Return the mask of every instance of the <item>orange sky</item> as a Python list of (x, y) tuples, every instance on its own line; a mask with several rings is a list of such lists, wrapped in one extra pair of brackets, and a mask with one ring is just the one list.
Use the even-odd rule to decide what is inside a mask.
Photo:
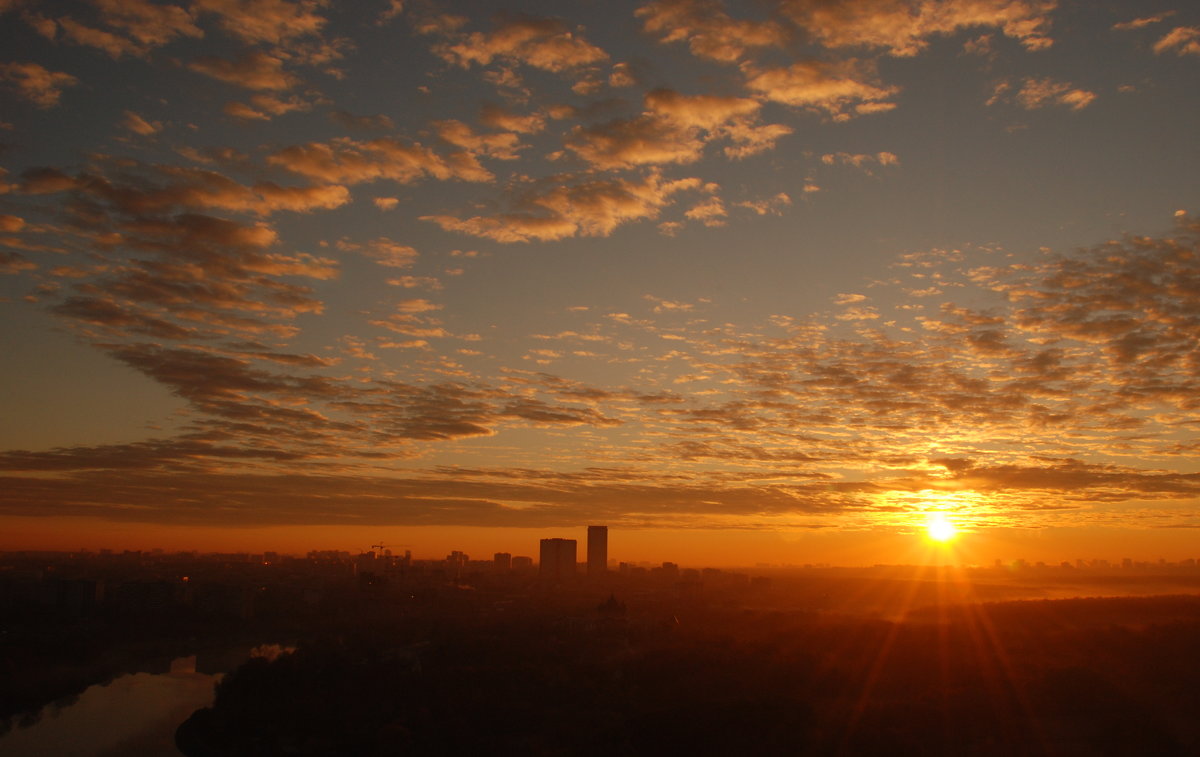
[[(761, 563), (781, 566), (826, 563), (838, 565), (919, 564), (992, 565), (996, 558), (1007, 564), (1019, 559), (1056, 565), (1063, 561), (1106, 559), (1115, 564), (1126, 557), (1141, 561), (1200, 559), (1192, 530), (1178, 529), (1168, 533), (1122, 529), (1059, 528), (1036, 532), (1008, 529), (959, 534), (948, 546), (932, 545), (920, 530), (902, 534), (886, 528), (864, 533), (832, 530), (824, 533), (795, 533), (707, 530), (676, 531), (656, 529), (624, 530), (610, 528), (609, 560), (656, 564), (669, 560), (687, 567), (752, 567)], [(58, 522), (37, 518), (5, 518), (0, 550), (35, 549), (61, 550), (138, 549), (304, 553), (312, 549), (345, 550), (355, 554), (381, 542), (400, 555), (408, 548), (416, 559), (441, 559), (454, 550), (466, 551), (473, 559), (487, 559), (500, 550), (537, 559), (539, 538), (572, 538), (586, 544), (586, 528), (538, 529), (449, 527), (390, 528), (384, 527), (279, 527), (232, 529), (122, 524), (96, 519), (70, 519)]]
[(7, 545), (270, 549), (360, 548), (381, 537), (426, 554), (532, 550), (538, 536), (609, 523), (632, 560), (869, 563), (899, 561), (927, 512), (944, 512), (972, 533), (983, 561), (1016, 556), (1051, 561), (1091, 555), (1181, 558), (1200, 523), (1200, 194), (1194, 127), (1200, 118), (1200, 7), (1175, 1), (1100, 5), (1038, 0), (648, 1), (614, 9), (605, 3), (194, 1), (0, 3), (0, 478)]

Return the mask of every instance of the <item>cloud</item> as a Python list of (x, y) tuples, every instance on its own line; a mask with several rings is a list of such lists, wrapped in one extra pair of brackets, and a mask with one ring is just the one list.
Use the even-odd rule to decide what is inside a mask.
[(1165, 52), (1174, 52), (1178, 55), (1200, 55), (1200, 27), (1176, 27), (1160, 39), (1154, 44), (1153, 49), (1156, 54), (1161, 54)]
[[(21, 191), (32, 194), (50, 193), (72, 190), (110, 204), (115, 211), (132, 215), (160, 214), (176, 209), (225, 210), (265, 216), (281, 211), (302, 212), (340, 207), (351, 199), (348, 190), (341, 185), (281, 186), (272, 182), (259, 182), (248, 187), (215, 171), (177, 166), (143, 166), (145, 181), (123, 181), (115, 183), (99, 173), (85, 173), (72, 178), (52, 168), (31, 169), (22, 176)], [(129, 164), (125, 173), (131, 174), (135, 164)]]
[(223, 112), (235, 118), (248, 121), (259, 120), (269, 120), (273, 117), (292, 112), (304, 112), (312, 109), (312, 103), (295, 96), (284, 99), (271, 94), (259, 94), (251, 97), (249, 105), (238, 102), (229, 102), (223, 107)]
[(454, 178), (474, 182), (489, 182), (495, 177), (481, 167), (469, 152), (457, 152), (444, 157), (417, 143), (404, 142), (389, 137), (363, 142), (347, 138), (337, 138), (328, 143), (312, 143), (287, 147), (267, 157), (267, 162), (304, 176), (325, 181), (352, 184), (381, 180), (390, 180), (402, 184), (412, 183), (427, 176), (442, 180)]
[[(610, 514), (615, 522), (665, 525), (679, 518), (704, 524), (751, 514), (836, 515), (909, 511), (933, 494), (962, 504), (964, 516), (993, 523), (1051, 524), (1069, 510), (1073, 523), (1096, 521), (1105, 503), (1183, 500), (1200, 494), (1200, 474), (1134, 467), (1100, 457), (1153, 450), (1162, 459), (1191, 459), (1185, 431), (1196, 412), (1200, 292), (1195, 286), (1200, 230), (1184, 215), (1174, 233), (1157, 238), (1135, 237), (1055, 258), (990, 267), (973, 264), (961, 253), (928, 255), (929, 267), (907, 269), (929, 281), (956, 274), (978, 287), (971, 297), (993, 296), (994, 308), (968, 308), (943, 301), (922, 332), (894, 338), (873, 325), (864, 294), (839, 294), (839, 309), (810, 323), (778, 317), (771, 331), (707, 323), (690, 303), (647, 297), (647, 317), (615, 315), (592, 327), (547, 337), (618, 350), (631, 331), (677, 336), (662, 353), (646, 352), (635, 386), (597, 387), (543, 373), (508, 371), (501, 386), (472, 380), (418, 385), (378, 378), (330, 376), (328, 358), (260, 349), (104, 343), (103, 349), (187, 400), (201, 418), (185, 436), (139, 444), (0, 454), (0, 467), (15, 472), (0, 489), (0, 508), (51, 507), (90, 486), (92, 514), (172, 522), (175, 517), (330, 523), (322, 488), (332, 476), (360, 519), (437, 521), (462, 515), (440, 509), (446, 498), (506, 523), (544, 523), (585, 512)], [(619, 425), (632, 441), (616, 448), (582, 434), (578, 452), (564, 451), (554, 471), (504, 465), (502, 448), (495, 469), (433, 469), (402, 476), (387, 466), (439, 443), (525, 427), (602, 429)], [(158, 324), (136, 319), (128, 304), (160, 305), (134, 293), (123, 272), (100, 287), (121, 311), (79, 310), (97, 320), (122, 318), (126, 334), (149, 336)], [(406, 344), (447, 336), (431, 318), (441, 304), (421, 297), (402, 300), (384, 323), (398, 333), (426, 331)], [(668, 359), (696, 391), (667, 395), (652, 389), (665, 379), (650, 367)], [(165, 245), (158, 264), (204, 258), (202, 249)], [(239, 502), (233, 510), (196, 508), (196, 498)], [(295, 478), (288, 471), (292, 459), (323, 475)], [(386, 491), (389, 507), (402, 500), (404, 513), (370, 505)], [(234, 262), (229, 251), (211, 260), (213, 272)], [(664, 455), (677, 462), (668, 479), (660, 471)], [(197, 490), (181, 486), (180, 473), (197, 476)], [(557, 347), (540, 356), (567, 356)]]
[(344, 239), (337, 243), (338, 249), (348, 251), (357, 251), (374, 260), (380, 265), (393, 268), (407, 268), (412, 266), (419, 256), (418, 251), (411, 246), (400, 244), (387, 237), (380, 237), (365, 243), (354, 243)]
[(121, 122), (123, 127), (141, 136), (151, 136), (162, 130), (162, 123), (157, 121), (153, 122), (149, 122), (135, 112), (126, 110)]
[(52, 312), (93, 328), (123, 334), (148, 336), (155, 339), (184, 340), (198, 335), (197, 328), (177, 324), (131, 302), (121, 302), (106, 296), (78, 296), (70, 297), (51, 308)]
[(378, 114), (367, 116), (357, 116), (342, 110), (335, 110), (330, 112), (330, 118), (336, 122), (348, 128), (366, 131), (390, 131), (395, 128), (395, 124), (389, 116), (382, 114)]
[[(698, 515), (821, 512), (829, 507), (818, 497), (759, 487), (678, 482), (664, 485), (648, 481), (637, 472), (616, 468), (563, 473), (536, 469), (434, 469), (419, 477), (371, 476), (330, 473), (322, 475), (209, 472), (164, 472), (126, 467), (122, 470), (85, 472), (56, 479), (10, 476), (1, 481), (0, 508), (6, 515), (83, 515), (125, 521), (219, 526), (328, 524), (521, 526), (526, 527), (564, 527), (591, 519), (630, 525), (704, 526)], [(164, 444), (162, 449), (126, 449), (127, 454), (144, 457), (175, 452)], [(118, 457), (117, 450), (100, 450), (92, 454)]]
[(792, 128), (781, 124), (756, 125), (748, 121), (737, 121), (724, 126), (721, 133), (733, 142), (722, 150), (729, 159), (743, 159), (773, 149), (779, 139), (794, 132)]
[(282, 211), (303, 212), (337, 207), (347, 202), (348, 192), (341, 186), (283, 187), (266, 181), (247, 187), (215, 172), (174, 166), (142, 166), (124, 160), (115, 180), (93, 172), (72, 177), (54, 169), (33, 169), (25, 173), (19, 186), (24, 193), (69, 193), (62, 206), (66, 227), (100, 256), (90, 270), (73, 282), (53, 311), (109, 341), (135, 335), (174, 340), (210, 339), (228, 333), (291, 335), (296, 328), (286, 323), (301, 313), (319, 313), (322, 307), (309, 288), (287, 280), (293, 276), (326, 281), (338, 275), (337, 262), (300, 253), (288, 254), (271, 250), (279, 240), (274, 229), (264, 222), (243, 223), (196, 211), (217, 209), (263, 216)]
[(57, 20), (58, 28), (62, 30), (63, 38), (76, 44), (101, 50), (114, 58), (119, 58), (125, 55), (142, 55), (146, 54), (146, 48), (135, 43), (126, 37), (104, 30), (88, 26), (72, 18), (65, 17)]
[(37, 265), (19, 253), (0, 251), (0, 275), (11, 275), (38, 269)]
[(116, 58), (126, 55), (145, 57), (152, 49), (165, 45), (179, 37), (200, 38), (204, 36), (190, 9), (174, 5), (153, 3), (148, 0), (96, 0), (92, 4), (100, 24), (108, 29), (100, 29), (88, 26), (71, 17), (44, 20), (52, 33), (55, 22), (61, 28), (66, 39), (74, 43), (99, 49)]
[(299, 83), (299, 78), (283, 70), (283, 59), (261, 51), (247, 51), (233, 61), (213, 56), (204, 56), (193, 61), (188, 67), (192, 70), (233, 85), (253, 90), (278, 91), (290, 89)]
[(704, 144), (698, 133), (652, 116), (643, 116), (632, 119), (618, 119), (592, 127), (576, 126), (565, 142), (567, 148), (594, 167), (602, 169), (616, 169), (648, 165), (695, 162), (700, 158)]
[(990, 279), (992, 287), (1006, 294), (1015, 307), (1014, 324), (1031, 336), (1074, 340), (1099, 347), (1108, 358), (1108, 369), (1115, 373), (1116, 385), (1132, 396), (1155, 394), (1164, 400), (1187, 407), (1200, 404), (1186, 397), (1187, 388), (1195, 385), (1196, 378), (1187, 376), (1195, 361), (1187, 356), (1188, 344), (1200, 335), (1200, 295), (1190, 284), (1200, 272), (1197, 262), (1197, 227), (1185, 220), (1176, 239), (1136, 238), (1103, 246), (1089, 255), (1050, 262), (1036, 269), (1037, 278), (1021, 277)]
[(875, 163), (882, 165), (892, 165), (897, 164), (898, 160), (894, 154), (887, 152), (882, 152), (875, 154), (855, 154), (843, 152), (821, 155), (821, 162), (827, 165), (833, 165), (838, 163), (861, 167), (866, 164)]
[(1114, 24), (1112, 29), (1122, 31), (1139, 29), (1154, 24), (1160, 23), (1170, 16), (1174, 15), (1175, 11), (1166, 11), (1166, 12), (1146, 17), (1139, 17), (1129, 21)]
[(721, 4), (712, 0), (659, 0), (640, 7), (635, 13), (643, 22), (643, 28), (649, 34), (654, 35), (663, 43), (686, 42), (692, 54), (698, 57), (729, 63), (738, 61), (750, 50), (768, 47), (783, 47), (789, 40), (789, 34), (783, 26), (774, 21), (761, 21), (733, 20), (722, 8)]
[(871, 166), (890, 166), (899, 165), (899, 158), (893, 153), (882, 151), (874, 154), (838, 152), (821, 155), (821, 162), (826, 165), (849, 165), (864, 170), (868, 175), (872, 174)]
[(713, 131), (732, 121), (746, 118), (755, 115), (762, 105), (753, 99), (710, 95), (687, 96), (668, 89), (655, 89), (645, 96), (646, 110), (663, 120), (678, 126)]
[(735, 203), (736, 206), (746, 208), (760, 216), (769, 215), (778, 215), (782, 213), (782, 209), (792, 204), (790, 196), (782, 192), (768, 199), (750, 200)]
[(149, 47), (158, 47), (178, 37), (200, 38), (204, 34), (194, 22), (194, 18), (188, 9), (174, 5), (154, 3), (147, 0), (96, 0), (94, 4), (106, 24), (122, 31), (140, 44)]
[(486, 104), (481, 108), (480, 120), (484, 125), (501, 130), (525, 134), (532, 134), (540, 132), (545, 128), (545, 116), (538, 112), (522, 115), (516, 114), (500, 106), (492, 104)]
[(433, 291), (440, 291), (443, 287), (442, 283), (436, 278), (431, 277), (410, 276), (406, 275), (386, 280), (389, 285), (402, 287), (408, 289), (421, 288)]
[(393, 19), (403, 14), (404, 10), (404, 0), (388, 0), (388, 7), (381, 13), (376, 22), (377, 25), (383, 25), (389, 22)]
[(1089, 463), (1073, 459), (1045, 460), (1042, 465), (980, 465), (972, 460), (932, 461), (945, 465), (951, 474), (950, 481), (959, 486), (981, 492), (1013, 490), (1050, 492), (1103, 491), (1120, 499), (1130, 499), (1140, 496), (1175, 498), (1192, 497), (1200, 493), (1200, 474), (1187, 474), (1140, 470), (1125, 466)]
[(431, 123), (434, 130), (442, 140), (471, 154), (506, 160), (515, 160), (518, 156), (517, 151), (521, 147), (519, 138), (516, 133), (506, 132), (490, 134), (477, 134), (467, 125), (457, 120), (444, 120)]
[(719, 197), (713, 196), (695, 205), (684, 214), (687, 219), (698, 221), (709, 227), (717, 227), (725, 225), (725, 219), (728, 213), (723, 202)]
[(0, 63), (0, 80), (6, 83), (20, 96), (41, 108), (50, 108), (58, 105), (63, 90), (78, 83), (77, 78), (67, 73), (51, 71), (38, 64), (29, 62)]
[(750, 65), (743, 66), (747, 88), (769, 100), (787, 105), (823, 111), (838, 120), (843, 120), (857, 113), (868, 113), (892, 107), (886, 100), (898, 92), (898, 88), (878, 85), (873, 63), (853, 59), (834, 62), (810, 60), (797, 62), (785, 68), (760, 68)]
[(1022, 87), (1015, 95), (1017, 102), (1027, 110), (1037, 109), (1049, 105), (1063, 105), (1077, 111), (1086, 107), (1096, 99), (1095, 93), (1075, 87), (1069, 82), (1062, 82), (1047, 78), (1030, 78), (1025, 79)]
[(608, 79), (608, 85), (613, 88), (621, 88), (634, 86), (637, 82), (637, 78), (634, 74), (632, 67), (627, 63), (622, 62), (614, 64)]
[(1057, 6), (1057, 0), (867, 0), (782, 0), (780, 7), (782, 13), (810, 38), (829, 48), (862, 47), (882, 48), (892, 55), (900, 57), (912, 56), (923, 50), (931, 37), (950, 35), (967, 28), (994, 27), (1031, 50), (1043, 49), (1053, 44), (1049, 34), (1050, 14)]
[(677, 192), (698, 188), (701, 182), (694, 178), (665, 181), (655, 172), (640, 181), (615, 179), (592, 181), (556, 187), (548, 191), (526, 197), (523, 204), (541, 212), (537, 215), (525, 212), (459, 219), (453, 216), (424, 216), (420, 219), (433, 222), (445, 229), (504, 242), (545, 241), (577, 236), (608, 236), (620, 225), (638, 220), (654, 219)]
[(215, 15), (219, 24), (228, 34), (251, 44), (264, 43), (274, 45), (281, 45), (301, 37), (318, 34), (327, 22), (317, 11), (325, 4), (319, 0), (299, 0), (292, 2), (285, 0), (191, 0), (191, 6), (197, 13)]
[(486, 66), (497, 60), (510, 65), (517, 63), (552, 72), (562, 72), (601, 62), (608, 58), (608, 54), (577, 36), (561, 20), (518, 14), (502, 14), (495, 19), (493, 32), (487, 33), (476, 32), (464, 35), (455, 35), (455, 41), (436, 46), (435, 52), (448, 62), (467, 68), (474, 64)]
[(791, 133), (791, 128), (781, 125), (760, 125), (755, 122), (761, 104), (754, 99), (708, 95), (686, 95), (667, 89), (656, 89), (645, 94), (645, 113), (633, 119), (616, 119), (590, 127), (576, 126), (565, 140), (566, 147), (595, 168), (608, 170), (648, 165), (683, 164), (699, 160), (707, 143), (719, 139), (728, 139), (735, 144), (725, 149), (727, 157), (742, 158), (772, 148), (779, 138)]

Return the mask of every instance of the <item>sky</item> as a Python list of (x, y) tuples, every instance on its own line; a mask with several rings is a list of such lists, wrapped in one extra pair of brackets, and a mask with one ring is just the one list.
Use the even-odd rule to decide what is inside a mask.
[(536, 555), (536, 540), (607, 523), (613, 559), (858, 564), (909, 559), (932, 512), (955, 523), (962, 559), (1200, 558), (1200, 148), (1200, 9), (1192, 3), (1029, 0), (662, 0), (644, 3), (241, 0), (0, 2), (0, 548), (363, 549), (381, 541), (435, 557), (452, 549)]

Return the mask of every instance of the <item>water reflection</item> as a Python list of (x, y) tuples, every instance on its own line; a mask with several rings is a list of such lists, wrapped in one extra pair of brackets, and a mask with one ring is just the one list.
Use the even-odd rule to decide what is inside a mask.
[(222, 676), (196, 672), (196, 656), (173, 659), (166, 674), (138, 673), (119, 677), (107, 684), (90, 687), (68, 706), (61, 708), (51, 705), (43, 710), (38, 722), (26, 728), (17, 728), (0, 738), (0, 753), (10, 757), (57, 755), (61, 757), (116, 757), (139, 755), (147, 757), (180, 757), (173, 740), (176, 727), (196, 709), (208, 705), (212, 699), (214, 685)]
[(231, 670), (250, 657), (262, 656), (272, 658), (293, 648), (276, 645), (263, 645), (249, 650), (245, 648), (206, 652), (196, 655), (173, 659), (164, 673), (140, 672), (121, 676), (106, 684), (91, 686), (69, 703), (44, 707), (35, 723), (25, 728), (15, 728), (0, 738), (0, 756), (13, 757), (181, 757), (174, 745), (175, 729), (196, 710), (211, 704), (215, 685), (226, 671)]

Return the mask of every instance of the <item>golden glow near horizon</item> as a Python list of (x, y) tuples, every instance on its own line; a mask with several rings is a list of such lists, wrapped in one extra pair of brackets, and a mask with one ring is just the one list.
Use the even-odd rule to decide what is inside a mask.
[[(595, 524), (730, 545), (722, 559), (755, 563), (754, 533), (799, 564), (814, 550), (873, 549), (877, 536), (908, 544), (926, 512), (945, 512), (960, 531), (1013, 536), (1107, 528), (1139, 533), (1145, 558), (1189, 558), (1176, 535), (1200, 527), (1194, 344), (1200, 343), (1200, 157), (1196, 150), (1199, 4), (1135, 13), (1128, 5), (964, 0), (812, 3), (658, 0), (611, 7), (595, 3), (210, 1), (0, 3), (0, 408), (0, 519), (98, 520), (123, 533), (173, 528), (171, 541), (244, 542), (249, 529), (462, 529), (503, 529), (558, 530)], [(85, 542), (80, 528), (27, 530), (70, 549)]]

